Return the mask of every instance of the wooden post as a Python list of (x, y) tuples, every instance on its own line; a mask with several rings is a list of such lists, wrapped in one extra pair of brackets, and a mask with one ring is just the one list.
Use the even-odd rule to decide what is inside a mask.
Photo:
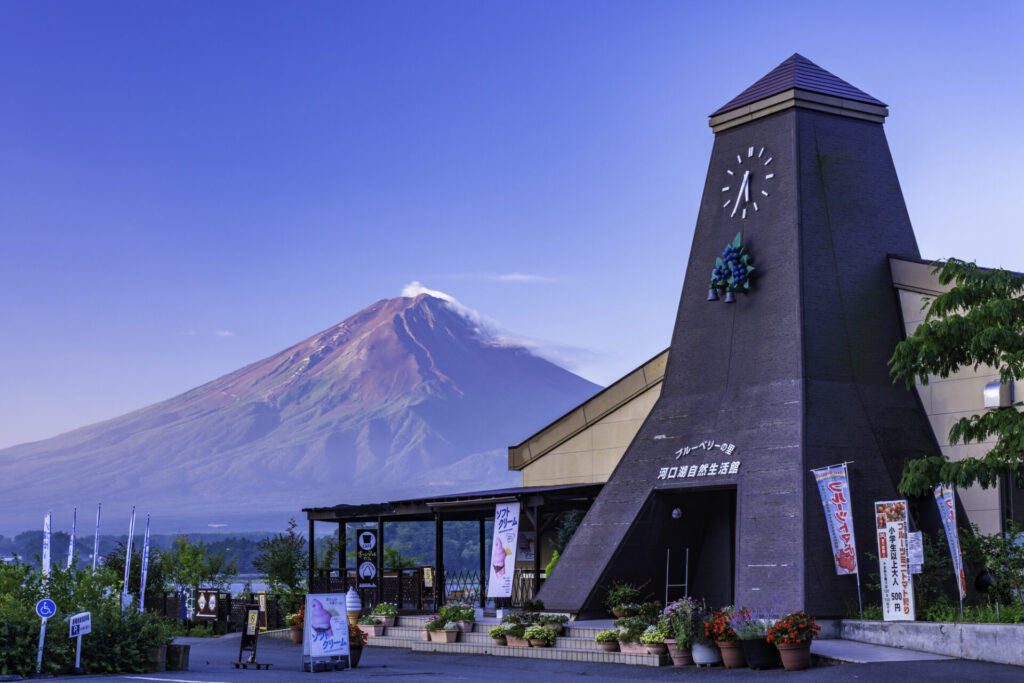
[(314, 521), (310, 517), (308, 520), (308, 572), (307, 591), (311, 593), (315, 592), (313, 584), (315, 561)]
[(384, 574), (384, 550), (383, 527), (382, 516), (377, 516), (377, 563), (376, 604), (380, 604), (382, 600), (382, 587), (385, 579)]
[(480, 558), (479, 562), (480, 568), (480, 598), (479, 603), (481, 608), (485, 607), (486, 601), (486, 583), (488, 575), (487, 566), (485, 532), (485, 519), (479, 520), (479, 552)]
[(338, 521), (338, 528), (339, 539), (338, 560), (339, 579), (341, 584), (347, 593), (347, 526), (344, 521)]
[(435, 573), (435, 592), (436, 600), (435, 605), (438, 610), (445, 603), (446, 585), (443, 558), (443, 518), (439, 509), (435, 513), (435, 562), (436, 566)]
[(540, 584), (540, 528), (542, 508), (538, 506), (533, 509), (534, 539), (534, 559), (533, 594), (532, 599), (536, 600), (539, 592)]

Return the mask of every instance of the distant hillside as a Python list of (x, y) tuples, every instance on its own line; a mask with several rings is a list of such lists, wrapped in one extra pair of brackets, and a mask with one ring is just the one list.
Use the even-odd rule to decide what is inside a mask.
[(5, 476), (0, 482), (0, 532), (39, 527), (47, 509), (54, 510), (56, 527), (67, 528), (70, 520), (56, 521), (60, 510), (88, 510), (102, 500), (105, 519), (127, 518), (131, 503), (154, 515), (154, 524), (183, 525), (227, 524), (229, 529), (281, 528), (289, 516), (301, 517), (301, 507), (373, 501), (513, 485), (519, 480), (506, 471), (506, 445), (517, 442), (598, 391), (599, 387), (531, 353), (523, 347), (499, 343), (480, 330), (476, 322), (445, 300), (424, 294), (379, 301), (339, 324), (285, 350), (176, 397), (126, 415), (44, 440), (0, 450)]

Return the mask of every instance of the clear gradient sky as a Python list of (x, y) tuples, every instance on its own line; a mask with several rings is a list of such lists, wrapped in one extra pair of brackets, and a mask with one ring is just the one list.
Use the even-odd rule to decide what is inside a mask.
[(885, 127), (923, 256), (973, 258), (986, 265), (1024, 269), (1020, 232), (1024, 207), (1024, 85), (1020, 55), (1024, 2), (558, 2), (433, 1), (399, 2), (59, 2), (2, 0), (0, 15), (0, 447), (43, 438), (167, 398), (284, 348), (417, 281), (445, 292), (516, 333), (537, 340), (587, 378), (605, 385), (668, 345), (712, 142), (707, 115), (796, 51), (891, 106)]

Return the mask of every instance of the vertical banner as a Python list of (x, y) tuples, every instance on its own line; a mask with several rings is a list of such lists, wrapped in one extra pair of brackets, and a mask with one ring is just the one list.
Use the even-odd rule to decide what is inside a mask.
[(953, 489), (947, 485), (941, 485), (935, 488), (934, 494), (942, 520), (952, 558), (954, 572), (961, 600), (966, 597), (966, 584), (961, 549), (958, 534), (954, 494)]
[(73, 508), (73, 520), (68, 549), (67, 569), (70, 569), (74, 562), (75, 541), (77, 522), (77, 508)]
[(96, 568), (98, 559), (99, 551), (100, 520), (101, 514), (101, 503), (98, 503), (97, 508), (96, 521), (94, 535), (94, 543), (92, 561), (92, 572), (94, 575)]
[(140, 589), (139, 602), (139, 612), (142, 613), (144, 608), (145, 594), (148, 571), (148, 567), (150, 554), (150, 515), (147, 514), (144, 542), (141, 565)]
[(379, 548), (377, 529), (359, 529), (356, 536), (356, 563), (358, 588), (375, 588), (377, 584), (377, 573)]
[(496, 504), (493, 533), (492, 550), (487, 591), (487, 597), (511, 597), (512, 592), (518, 536), (520, 504), (516, 502)]
[(883, 615), (885, 621), (913, 621), (915, 617), (914, 594), (909, 562), (908, 536), (909, 528), (907, 504), (905, 500), (875, 502), (875, 506)]
[(346, 596), (343, 592), (332, 594), (307, 594), (304, 611), (304, 624), (303, 653), (313, 659), (318, 658), (350, 655), (349, 630)]
[(126, 548), (125, 566), (124, 571), (123, 587), (121, 600), (122, 610), (130, 605), (131, 597), (129, 591), (130, 566), (132, 555), (132, 549), (135, 520), (135, 506), (133, 505), (131, 509), (130, 523)]
[(815, 470), (811, 470), (818, 487), (826, 518), (837, 575), (858, 574), (856, 546), (851, 513), (850, 492), (847, 468), (845, 464)]
[(50, 577), (51, 559), (51, 513), (49, 511), (44, 519), (42, 553), (42, 572), (44, 581)]

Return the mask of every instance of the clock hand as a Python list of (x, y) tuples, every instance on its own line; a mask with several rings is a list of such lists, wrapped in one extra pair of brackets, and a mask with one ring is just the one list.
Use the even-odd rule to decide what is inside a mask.
[(730, 217), (734, 217), (739, 206), (740, 198), (744, 195), (744, 191), (747, 191), (747, 199), (749, 202), (749, 190), (747, 190), (747, 185), (749, 180), (749, 176), (750, 170), (744, 172), (744, 175), (737, 196), (735, 204)]

